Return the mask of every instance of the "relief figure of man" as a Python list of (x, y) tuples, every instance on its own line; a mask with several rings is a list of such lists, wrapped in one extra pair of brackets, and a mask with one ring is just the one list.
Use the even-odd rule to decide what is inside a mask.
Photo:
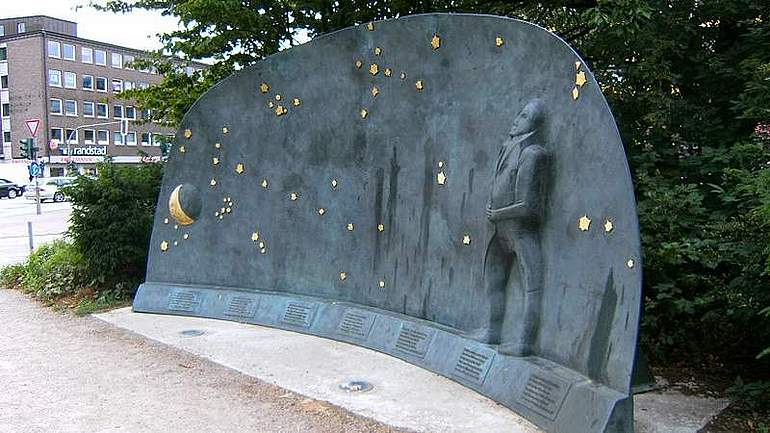
[(543, 261), (540, 243), (540, 231), (545, 209), (548, 158), (543, 139), (544, 108), (540, 100), (534, 98), (522, 110), (514, 121), (508, 137), (502, 144), (496, 164), (491, 192), (486, 214), (491, 225), (489, 241), (484, 262), (484, 279), (490, 306), (489, 324), (481, 340), (498, 345), (499, 353), (517, 356), (531, 355), (540, 323), (543, 286)]

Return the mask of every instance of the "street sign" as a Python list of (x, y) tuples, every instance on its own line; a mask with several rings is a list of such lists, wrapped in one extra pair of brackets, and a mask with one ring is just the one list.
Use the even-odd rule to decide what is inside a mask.
[(39, 177), (41, 173), (41, 167), (38, 163), (34, 162), (33, 162), (28, 166), (29, 174), (30, 176), (35, 177)]
[(40, 119), (39, 119), (33, 118), (35, 119), (27, 119), (25, 122), (28, 129), (30, 133), (32, 138), (35, 138), (38, 132), (39, 127), (40, 123)]

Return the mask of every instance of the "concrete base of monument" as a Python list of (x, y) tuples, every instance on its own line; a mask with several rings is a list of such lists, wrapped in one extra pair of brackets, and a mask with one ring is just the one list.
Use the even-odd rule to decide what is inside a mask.
[[(542, 431), (510, 410), (455, 382), (382, 353), (331, 340), (278, 329), (218, 320), (177, 316), (132, 313), (130, 307), (95, 316), (102, 320), (160, 342), (187, 351), (261, 380), (318, 400), (324, 400), (360, 415), (400, 428), (423, 432), (444, 432), (448, 433), (474, 431), (494, 433), (534, 433)], [(648, 393), (635, 398), (636, 432), (641, 433), (675, 432), (680, 433), (694, 433), (726, 405), (726, 401), (684, 396), (677, 393)], [(358, 393), (343, 391), (338, 385), (353, 380), (364, 380), (375, 386), (371, 391)]]

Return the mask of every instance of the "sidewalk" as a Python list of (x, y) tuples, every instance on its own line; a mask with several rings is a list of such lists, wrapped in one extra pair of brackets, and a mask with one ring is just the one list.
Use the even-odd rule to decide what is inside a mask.
[(379, 433), (399, 431), (322, 402), (310, 399), (238, 373), (209, 361), (112, 326), (94, 318), (78, 318), (51, 312), (14, 291), (0, 290), (0, 433), (165, 432), (223, 432), (370, 432)]

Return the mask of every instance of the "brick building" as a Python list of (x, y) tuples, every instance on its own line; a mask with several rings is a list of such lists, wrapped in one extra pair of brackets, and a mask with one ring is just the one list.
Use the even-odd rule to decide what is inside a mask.
[[(162, 78), (152, 71), (134, 69), (130, 63), (146, 54), (142, 51), (77, 37), (77, 23), (45, 16), (25, 17), (0, 19), (0, 106), (2, 133), (2, 147), (0, 151), (0, 164), (27, 164), (20, 157), (19, 141), (31, 137), (26, 124), (27, 119), (40, 119), (35, 145), (40, 148), (38, 158), (46, 162), (46, 176), (62, 175), (71, 157), (80, 173), (92, 172), (95, 164), (110, 155), (115, 163), (139, 163), (145, 158), (156, 159), (160, 157), (160, 141), (174, 132), (151, 122), (146, 123), (136, 122), (148, 114), (139, 110), (132, 101), (119, 98), (119, 93), (125, 89), (149, 86)], [(128, 133), (121, 135), (121, 122), (128, 118)]]

